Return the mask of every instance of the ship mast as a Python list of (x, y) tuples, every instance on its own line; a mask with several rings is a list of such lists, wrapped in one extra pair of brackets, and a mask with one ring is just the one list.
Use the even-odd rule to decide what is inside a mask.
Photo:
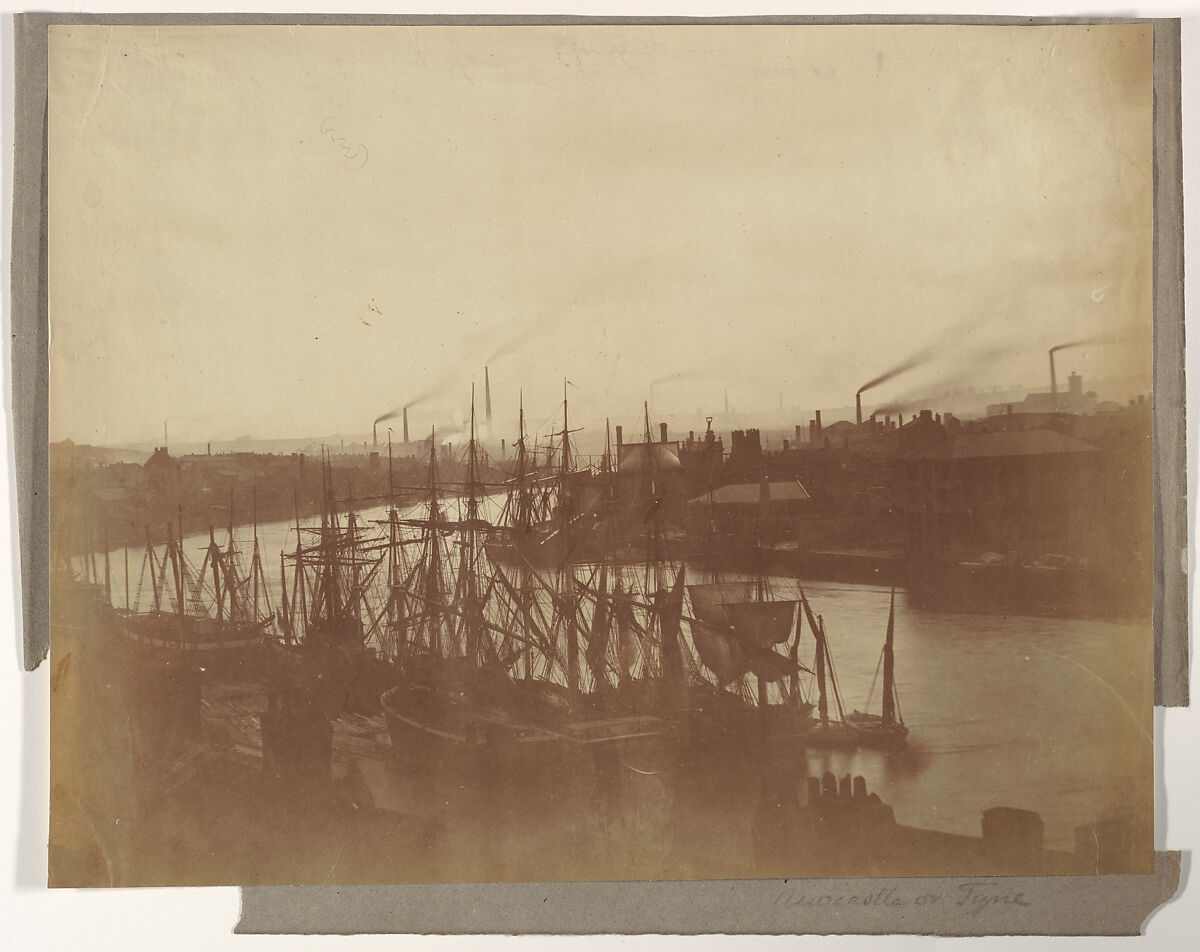
[[(160, 574), (157, 562), (157, 558), (152, 543), (149, 526), (146, 526), (146, 555), (143, 566), (143, 572), (146, 568), (145, 564), (148, 560), (150, 578), (152, 586), (153, 602), (153, 609), (156, 613), (161, 611), (162, 593), (162, 583), (165, 579), (166, 556), (164, 554), (163, 568)], [(142, 576), (139, 576), (139, 590), (142, 583)]]
[(440, 628), (443, 594), (442, 590), (439, 543), (438, 537), (441, 518), (437, 490), (437, 458), (436, 426), (431, 431), (429, 474), (430, 489), (428, 526), (425, 531), (424, 576), (422, 580), (422, 595), (424, 599), (426, 614), (426, 638), (428, 646), (435, 656), (441, 654)]
[(891, 592), (890, 607), (883, 656), (883, 706), (882, 711), (883, 723), (888, 726), (893, 726), (897, 723), (896, 700), (896, 692), (894, 680), (894, 654), (893, 649), (894, 627), (895, 592), (894, 586)]
[(224, 598), (220, 568), (220, 550), (215, 541), (214, 527), (210, 523), (210, 545), (208, 551), (207, 558), (211, 560), (213, 580), (216, 598), (217, 616), (218, 623), (224, 621)]
[(826, 688), (826, 677), (825, 642), (822, 630), (810, 624), (813, 629), (816, 644), (815, 663), (818, 693), (818, 716), (821, 723), (828, 721), (828, 708)]
[[(516, 497), (515, 526), (519, 534), (518, 543), (522, 541), (529, 530), (532, 518), (532, 503), (527, 482), (527, 459), (523, 390), (519, 393), (519, 412)], [(523, 638), (522, 652), (524, 678), (529, 681), (532, 677), (533, 655), (530, 642), (530, 574), (523, 558), (519, 565), (518, 596)]]
[[(398, 520), (394, 503), (389, 507), (388, 524), (388, 600), (387, 607), (389, 634), (389, 640), (395, 639), (396, 643), (389, 646), (389, 652), (394, 659), (398, 653), (400, 628), (399, 622), (398, 599), (400, 595), (397, 576)], [(389, 433), (389, 450), (390, 448), (390, 431)]]
[(256, 487), (252, 487), (252, 530), (253, 540), (251, 573), (253, 590), (251, 611), (248, 621), (255, 623), (259, 621), (259, 600), (260, 580), (263, 576), (259, 540), (257, 534), (257, 494)]
[(654, 580), (652, 603), (651, 631), (657, 629), (659, 648), (659, 673), (676, 687), (682, 687), (685, 677), (680, 631), (685, 570), (683, 566), (678, 567), (672, 586), (667, 588), (664, 565), (667, 560), (664, 524), (663, 487), (660, 481), (658, 449), (652, 440), (648, 409), (648, 401), (644, 401), (644, 449), (646, 457), (645, 470), (649, 495), (648, 529), (647, 546), (649, 563), (653, 566)]
[(281, 627), (284, 634), (286, 644), (292, 644), (294, 640), (292, 613), (288, 600), (286, 573), (285, 554), (281, 548), (280, 554), (281, 608)]
[(177, 612), (181, 615), (186, 615), (186, 603), (184, 597), (184, 590), (183, 579), (180, 561), (181, 549), (181, 544), (177, 547), (169, 519), (167, 524), (168, 546), (175, 584)]
[(567, 381), (564, 377), (563, 390), (563, 423), (561, 457), (561, 480), (559, 506), (561, 519), (562, 549), (563, 555), (559, 577), (559, 594), (561, 622), (565, 627), (567, 663), (567, 687), (572, 696), (580, 691), (579, 646), (577, 619), (577, 586), (571, 559), (573, 546), (570, 529), (572, 521), (573, 509), (569, 484), (570, 476), (570, 462)]
[(481, 607), (477, 582), (478, 533), (479, 511), (476, 432), (475, 392), (473, 384), (472, 389), (468, 454), (466, 517), (463, 536), (463, 566), (466, 573), (464, 584), (463, 620), (465, 631), (465, 652), (471, 666), (468, 670), (474, 670), (474, 666), (479, 664), (481, 651), (480, 634)]
[(231, 481), (229, 495), (229, 518), (227, 550), (222, 560), (222, 572), (224, 579), (224, 588), (229, 600), (229, 610), (228, 614), (231, 619), (235, 617), (237, 612), (236, 603), (238, 580), (234, 532), (235, 528), (234, 509), (234, 489)]
[[(302, 626), (306, 639), (309, 626), (308, 606), (304, 568), (302, 534), (299, 518), (298, 501), (296, 490), (293, 484), (293, 497), (296, 533), (297, 539), (293, 580), (291, 626), (294, 640), (298, 640), (297, 634)], [(301, 624), (297, 626), (297, 605)]]

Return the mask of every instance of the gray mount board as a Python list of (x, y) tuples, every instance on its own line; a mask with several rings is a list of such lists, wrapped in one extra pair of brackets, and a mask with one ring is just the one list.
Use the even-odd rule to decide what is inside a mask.
[(328, 887), (244, 887), (241, 916), (236, 931), (243, 934), (734, 934), (756, 935), (807, 934), (933, 934), (945, 936), (1018, 935), (1137, 935), (1150, 913), (1176, 894), (1180, 880), (1180, 852), (1158, 852), (1153, 875), (1134, 875), (950, 878), (745, 880), (675, 882), (486, 884)]
[[(984, 934), (1136, 934), (1149, 912), (1176, 893), (1181, 855), (1159, 852), (1154, 875), (982, 880), (778, 880), (613, 884), (511, 884), (336, 887), (255, 887), (243, 889), (242, 933), (469, 932), (883, 933)], [(11, 369), (22, 572), (24, 665), (35, 670), (48, 651), (48, 455), (47, 436), (46, 155), (45, 132), (47, 29), (51, 24), (251, 24), (360, 25), (657, 23), (700, 24), (787, 23), (897, 24), (952, 23), (1008, 26), (1140, 22), (1125, 18), (935, 17), (882, 16), (869, 17), (635, 18), (169, 14), (119, 15), (27, 14), (16, 17)], [(1156, 541), (1155, 644), (1156, 704), (1175, 707), (1188, 704), (1186, 463), (1179, 20), (1155, 20), (1155, 32), (1155, 381)], [(963, 899), (965, 887), (971, 896), (1008, 897), (981, 903)]]

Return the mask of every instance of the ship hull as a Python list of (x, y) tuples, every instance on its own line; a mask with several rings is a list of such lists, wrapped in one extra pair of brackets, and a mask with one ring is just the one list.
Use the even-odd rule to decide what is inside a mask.
[(869, 715), (855, 715), (851, 714), (842, 723), (830, 721), (817, 724), (806, 737), (806, 744), (812, 747), (842, 749), (896, 749), (907, 745), (908, 728), (899, 724), (884, 724), (880, 718)]
[(225, 677), (252, 678), (261, 674), (266, 652), (266, 630), (271, 620), (250, 623), (230, 622), (164, 613), (133, 614), (118, 612), (116, 631), (123, 647), (140, 661), (165, 666), (183, 666)]
[(539, 698), (520, 697), (533, 683), (515, 686), (517, 696), (511, 705), (469, 705), (461, 692), (433, 690), (422, 686), (400, 686), (384, 693), (381, 699), (394, 755), (399, 766), (428, 779), (438, 778), (453, 785), (465, 782), (486, 789), (539, 788), (549, 783), (557, 787), (571, 779), (591, 780), (615, 761), (631, 763), (641, 768), (651, 762), (669, 734), (666, 727), (658, 718), (635, 714), (613, 716), (586, 712), (551, 711), (531, 716), (528, 707), (537, 705)]

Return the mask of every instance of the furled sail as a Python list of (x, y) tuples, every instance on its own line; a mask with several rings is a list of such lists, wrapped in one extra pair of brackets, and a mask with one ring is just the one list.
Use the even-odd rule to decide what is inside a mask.
[(671, 589), (661, 590), (655, 594), (655, 610), (659, 620), (659, 628), (662, 640), (662, 660), (664, 672), (667, 676), (677, 679), (684, 678), (684, 668), (679, 639), (683, 602), (685, 572), (681, 568)]
[(610, 611), (607, 592), (607, 562), (601, 566), (597, 600), (591, 622), (585, 656), (597, 686), (609, 684), (605, 666), (605, 659), (608, 647), (610, 620)]
[(640, 637), (636, 629), (632, 602), (624, 590), (619, 578), (612, 594), (612, 612), (616, 623), (618, 635), (618, 651), (621, 675), (623, 680), (629, 677), (641, 653)]

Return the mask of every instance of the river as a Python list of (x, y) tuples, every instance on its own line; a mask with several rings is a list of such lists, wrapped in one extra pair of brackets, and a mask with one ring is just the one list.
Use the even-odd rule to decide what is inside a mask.
[[(982, 811), (997, 805), (1037, 811), (1044, 819), (1047, 848), (1072, 850), (1075, 826), (1120, 813), (1153, 811), (1152, 635), (1149, 624), (994, 614), (949, 614), (918, 608), (896, 593), (895, 666), (901, 713), (911, 732), (907, 752), (811, 750), (807, 755), (808, 774), (864, 775), (869, 789), (891, 805), (900, 824), (979, 836)], [(815, 612), (823, 616), (847, 711), (865, 709), (878, 666), (888, 613), (890, 591), (873, 586), (799, 580)], [(295, 549), (295, 524), (280, 522), (257, 527), (265, 573), (273, 603), (277, 605), (280, 591), (280, 551)], [(110, 554), (113, 602), (120, 607), (125, 599), (124, 549)], [(185, 536), (185, 551), (198, 565), (209, 540), (206, 533)], [(129, 550), (130, 598), (136, 605), (142, 552)], [(385, 508), (361, 512), (359, 520), (387, 520)], [(236, 536), (248, 562), (250, 530), (242, 528)], [(801, 642), (801, 659), (811, 662), (812, 638)], [(880, 684), (876, 684), (870, 710), (879, 712)], [(485, 504), (487, 516), (499, 504), (495, 497)], [(778, 580), (782, 589), (796, 584), (796, 580)]]

